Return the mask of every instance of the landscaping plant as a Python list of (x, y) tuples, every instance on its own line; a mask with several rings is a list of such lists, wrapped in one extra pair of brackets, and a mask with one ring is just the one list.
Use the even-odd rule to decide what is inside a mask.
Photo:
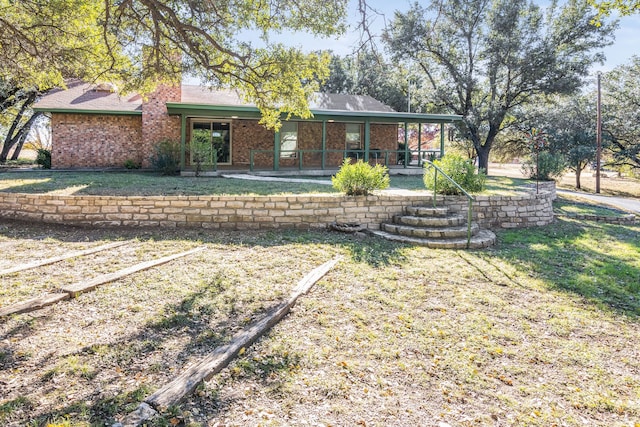
[(51, 169), (51, 151), (46, 149), (37, 149), (37, 153), (36, 162), (37, 164), (42, 166), (43, 169)]
[(381, 190), (389, 187), (389, 181), (388, 168), (382, 165), (377, 164), (373, 166), (360, 160), (351, 164), (351, 159), (345, 158), (341, 167), (337, 174), (332, 177), (332, 183), (334, 188), (348, 195), (368, 195), (375, 189)]
[(153, 169), (159, 172), (163, 175), (175, 175), (179, 171), (180, 159), (180, 146), (178, 142), (169, 139), (165, 139), (156, 144), (154, 155), (150, 158)]
[(435, 189), (438, 194), (451, 195), (458, 195), (463, 193), (459, 189), (440, 172), (437, 171), (434, 165), (442, 171), (465, 190), (472, 193), (480, 192), (484, 190), (486, 180), (486, 176), (484, 172), (480, 171), (476, 173), (475, 168), (471, 160), (465, 159), (459, 155), (455, 154), (447, 154), (440, 159), (425, 163), (424, 170), (423, 181), (427, 189), (431, 190)]

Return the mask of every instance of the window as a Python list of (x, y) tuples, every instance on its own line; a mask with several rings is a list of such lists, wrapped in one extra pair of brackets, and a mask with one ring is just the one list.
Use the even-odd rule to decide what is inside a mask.
[(347, 123), (346, 126), (346, 149), (351, 150), (357, 150), (361, 148), (361, 125), (356, 123)]
[(289, 122), (287, 121), (282, 123), (282, 126), (280, 130), (280, 158), (297, 158), (297, 148), (298, 126), (298, 122)]
[[(219, 122), (207, 120), (191, 120), (191, 131), (190, 140), (195, 142), (211, 144), (210, 154), (207, 154), (207, 158), (203, 159), (202, 164), (213, 164), (214, 160), (213, 156), (216, 156), (215, 160), (217, 164), (231, 164), (231, 158), (230, 123), (224, 122)], [(191, 163), (194, 163), (193, 153), (191, 153)]]

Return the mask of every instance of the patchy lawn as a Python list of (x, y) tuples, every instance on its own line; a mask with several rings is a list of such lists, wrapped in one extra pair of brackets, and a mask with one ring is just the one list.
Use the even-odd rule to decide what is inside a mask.
[[(20, 193), (42, 193), (68, 195), (156, 196), (161, 195), (269, 195), (319, 193), (334, 193), (338, 192), (330, 185), (311, 182), (283, 182), (230, 179), (219, 177), (194, 177), (160, 176), (154, 173), (136, 172), (66, 172), (33, 171), (14, 173), (0, 173), (0, 191)], [(487, 181), (487, 189), (484, 194), (514, 195), (532, 182), (523, 179), (503, 177), (490, 177)], [(392, 175), (390, 187), (418, 191), (426, 191), (421, 175), (414, 176)], [(332, 177), (291, 177), (304, 178), (311, 181), (319, 180), (328, 181)]]
[(0, 221), (0, 248), (12, 257), (5, 265), (120, 240), (132, 241), (128, 246), (4, 277), (0, 305), (81, 277), (92, 276), (138, 262), (206, 244), (207, 250), (128, 277), (67, 302), (0, 321), (0, 424), (10, 426), (46, 426), (48, 422), (72, 426), (107, 425), (131, 411), (140, 401), (181, 372), (184, 366), (208, 353), (282, 299), (308, 271), (339, 254), (345, 257), (274, 329), (179, 407), (169, 409), (154, 425), (225, 426), (357, 425), (366, 426), (440, 425), (635, 426), (640, 418), (640, 227), (566, 220), (544, 228), (499, 232), (499, 246), (486, 251), (445, 251), (400, 245), (376, 239), (326, 232), (213, 232), (198, 230), (88, 230)]

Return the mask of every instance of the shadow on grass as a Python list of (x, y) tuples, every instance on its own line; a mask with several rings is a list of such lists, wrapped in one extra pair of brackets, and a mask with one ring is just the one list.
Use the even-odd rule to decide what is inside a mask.
[[(72, 354), (25, 361), (8, 351), (2, 369), (18, 368), (26, 363), (39, 373), (37, 387), (53, 392), (59, 378), (73, 377), (73, 381), (88, 383), (61, 406), (28, 419), (33, 426), (45, 426), (51, 422), (63, 423), (67, 414), (72, 414), (72, 419), (79, 422), (104, 423), (126, 414), (152, 392), (150, 384), (159, 387), (160, 380), (144, 381), (145, 377), (162, 373), (162, 382), (171, 380), (177, 373), (172, 370), (175, 365), (179, 369), (188, 362), (211, 352), (214, 348), (227, 342), (233, 334), (268, 311), (274, 301), (253, 300), (247, 301), (234, 294), (233, 285), (225, 280), (224, 276), (214, 273), (198, 291), (185, 296), (179, 301), (162, 306), (148, 322), (132, 334), (105, 344), (92, 344)], [(106, 239), (173, 240), (177, 241), (194, 240), (211, 244), (237, 246), (261, 246), (265, 247), (291, 245), (294, 252), (297, 245), (327, 245), (336, 249), (336, 253), (347, 253), (353, 262), (365, 263), (373, 267), (404, 263), (403, 245), (375, 238), (323, 231), (299, 232), (293, 230), (258, 232), (212, 232), (204, 230), (96, 230), (54, 225), (11, 222), (14, 227), (0, 229), (0, 234), (10, 238), (27, 239), (47, 237), (64, 241), (102, 241)], [(249, 376), (277, 388), (299, 364), (300, 356), (283, 351), (271, 352), (239, 363), (233, 375)], [(14, 393), (25, 397), (6, 401), (7, 420), (14, 421), (10, 412), (22, 417), (33, 411), (28, 408), (28, 389), (14, 389)], [(22, 323), (8, 332), (2, 339), (10, 340), (14, 338), (27, 339), (39, 328), (46, 326), (46, 318), (41, 318), (37, 325)], [(119, 387), (107, 393), (90, 384), (102, 384), (107, 377), (113, 380), (121, 376), (128, 378), (141, 378), (134, 388)], [(74, 371), (61, 369), (68, 357), (76, 358), (78, 366)], [(156, 357), (159, 351), (165, 352), (173, 345), (169, 359)], [(183, 338), (177, 347), (174, 342), (179, 335)], [(81, 372), (85, 366), (91, 375)], [(224, 401), (215, 404), (224, 407)]]
[(297, 183), (285, 182), (281, 183), (228, 179), (220, 177), (196, 177), (162, 176), (152, 172), (106, 172), (85, 171), (64, 172), (38, 171), (15, 174), (0, 174), (0, 187), (2, 192), (37, 194), (54, 192), (70, 195), (137, 196), (221, 195), (271, 195), (284, 194), (328, 193), (337, 191), (330, 186), (312, 183)]
[(523, 230), (503, 231), (498, 233), (500, 245), (493, 253), (507, 261), (515, 264), (535, 277), (542, 279), (551, 288), (580, 296), (601, 308), (623, 314), (637, 320), (640, 316), (640, 251), (639, 226), (629, 226), (613, 225), (590, 221), (558, 220), (555, 224), (540, 228), (531, 228)]

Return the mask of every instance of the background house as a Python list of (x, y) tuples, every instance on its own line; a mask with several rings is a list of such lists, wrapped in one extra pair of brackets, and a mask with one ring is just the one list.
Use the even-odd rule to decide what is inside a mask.
[[(156, 91), (145, 98), (137, 94), (121, 95), (110, 85), (94, 85), (79, 81), (68, 83), (68, 89), (51, 91), (34, 106), (37, 111), (48, 112), (51, 116), (52, 144), (52, 168), (122, 167), (127, 161), (134, 161), (148, 168), (156, 143), (167, 139), (181, 142), (181, 170), (186, 173), (193, 168), (189, 141), (196, 139), (210, 143), (214, 149), (204, 163), (205, 169), (222, 170), (241, 170), (336, 169), (346, 156), (392, 165), (411, 157), (398, 150), (398, 134), (399, 124), (406, 130), (408, 123), (433, 123), (444, 129), (444, 124), (459, 120), (459, 116), (394, 112), (391, 108), (368, 96), (337, 94), (317, 94), (310, 100), (311, 120), (293, 119), (284, 121), (280, 130), (275, 132), (259, 124), (260, 112), (255, 105), (244, 103), (234, 91), (213, 91), (200, 86), (159, 86)], [(440, 147), (443, 152), (445, 132), (440, 131)]]

